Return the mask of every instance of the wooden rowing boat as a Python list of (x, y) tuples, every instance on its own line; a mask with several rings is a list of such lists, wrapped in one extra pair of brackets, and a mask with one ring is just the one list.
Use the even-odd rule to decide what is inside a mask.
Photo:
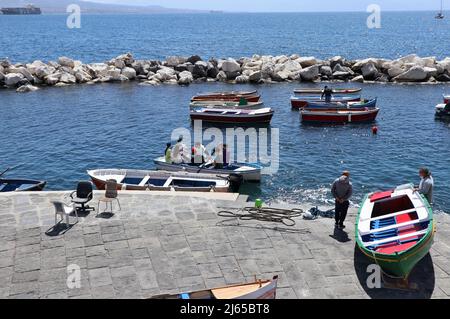
[[(363, 89), (359, 88), (339, 88), (337, 89), (333, 89), (333, 93), (336, 94), (355, 94), (359, 92)], [(321, 94), (323, 93), (323, 89), (295, 89), (294, 92), (296, 94)]]
[(324, 101), (316, 102), (309, 102), (305, 108), (308, 110), (317, 109), (321, 110), (326, 109), (330, 110), (343, 109), (353, 109), (351, 110), (360, 109), (375, 108), (377, 103), (377, 98), (368, 100), (364, 99), (359, 101), (341, 102), (332, 102), (328, 103)]
[(450, 104), (437, 104), (435, 108), (435, 114), (436, 118), (449, 118), (450, 120), (450, 106), (447, 106)]
[(215, 167), (214, 163), (207, 163), (202, 165), (187, 163), (167, 163), (165, 157), (160, 157), (154, 160), (154, 165), (155, 163), (157, 169), (167, 171), (174, 171), (178, 172), (180, 171), (194, 173), (217, 174), (228, 175), (233, 174), (237, 175), (242, 176), (243, 180), (246, 181), (259, 182), (261, 179), (261, 172), (262, 168), (259, 164), (239, 163), (234, 163), (226, 165), (222, 168)]
[(407, 279), (414, 267), (423, 257), (427, 255), (433, 243), (435, 231), (432, 208), (424, 196), (414, 191), (413, 185), (407, 184), (390, 191), (370, 193), (364, 199), (358, 214), (356, 225), (356, 235), (357, 245), (364, 255), (380, 266), (387, 275)]
[(233, 94), (227, 93), (212, 93), (214, 94), (209, 94), (197, 95), (193, 97), (192, 96), (191, 102), (200, 101), (227, 101), (238, 102), (242, 100), (245, 100), (249, 102), (259, 102), (260, 100), (260, 95), (256, 93), (254, 94), (237, 94), (231, 93)]
[(334, 124), (357, 123), (367, 123), (375, 121), (376, 118), (379, 112), (379, 108), (371, 108), (373, 109), (358, 110), (347, 109), (341, 110), (312, 110), (304, 109), (300, 111), (300, 114), (302, 122), (309, 123)]
[[(291, 99), (291, 105), (293, 109), (299, 109), (307, 107), (308, 103), (319, 102), (324, 102), (324, 99), (321, 99), (321, 96), (292, 96)], [(331, 100), (331, 102), (338, 103), (357, 102), (361, 100), (361, 96), (356, 95), (354, 96), (333, 96)]]
[(260, 108), (264, 105), (263, 102), (247, 102), (244, 104), (239, 103), (241, 102), (236, 102), (230, 101), (232, 102), (220, 101), (196, 101), (190, 103), (190, 107), (191, 109), (198, 108), (212, 108), (233, 109), (256, 109)]
[(227, 91), (213, 92), (209, 92), (199, 93), (195, 96), (228, 96), (233, 95), (238, 96), (257, 95), (258, 91), (256, 90), (252, 90), (254, 91)]
[(278, 276), (274, 276), (272, 280), (256, 280), (255, 282), (243, 284), (227, 286), (214, 289), (209, 289), (191, 292), (176, 294), (170, 294), (154, 296), (150, 299), (187, 299), (185, 300), (194, 299), (222, 299), (259, 300), (275, 299), (278, 280)]
[(107, 180), (115, 179), (118, 184), (118, 190), (134, 190), (167, 191), (180, 191), (203, 192), (221, 192), (238, 191), (240, 183), (235, 179), (230, 182), (229, 175), (208, 174), (181, 172), (173, 172), (145, 170), (123, 169), (100, 169), (96, 170), (90, 170), (87, 172), (93, 182), (99, 190), (104, 190), (106, 185)]
[(32, 180), (22, 179), (0, 179), (0, 192), (13, 192), (36, 191), (42, 191), (45, 187), (47, 182), (43, 181)]
[(248, 124), (266, 124), (270, 123), (273, 116), (274, 112), (271, 108), (263, 108), (255, 110), (239, 109), (216, 109), (200, 108), (198, 109), (191, 110), (190, 115), (192, 121), (197, 120), (201, 120), (205, 122), (211, 123), (215, 123)]

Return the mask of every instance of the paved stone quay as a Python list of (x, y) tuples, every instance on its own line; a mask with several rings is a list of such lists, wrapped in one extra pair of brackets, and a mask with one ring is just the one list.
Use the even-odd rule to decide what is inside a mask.
[[(121, 192), (119, 196), (122, 209), (114, 208), (114, 215), (92, 212), (81, 216), (80, 222), (67, 230), (63, 227), (54, 228), (54, 210), (50, 201), (58, 200), (68, 201), (67, 193), (59, 192), (0, 194), (0, 298), (146, 298), (163, 293), (175, 293), (252, 281), (255, 277), (266, 279), (276, 275), (280, 276), (277, 298), (450, 298), (450, 215), (437, 215), (437, 237), (430, 255), (424, 258), (411, 275), (411, 282), (418, 283), (419, 291), (403, 291), (383, 289), (369, 289), (366, 284), (368, 260), (355, 249), (354, 228), (355, 210), (350, 211), (346, 231), (334, 231), (334, 221), (326, 218), (310, 221), (298, 218), (294, 227), (255, 221), (239, 221), (218, 217), (217, 212), (222, 209), (248, 206), (244, 198), (228, 194), (198, 194), (194, 196), (154, 193)], [(80, 287), (68, 288), (68, 265), (76, 265), (80, 270)], [(100, 192), (96, 193), (90, 205), (96, 208)]]

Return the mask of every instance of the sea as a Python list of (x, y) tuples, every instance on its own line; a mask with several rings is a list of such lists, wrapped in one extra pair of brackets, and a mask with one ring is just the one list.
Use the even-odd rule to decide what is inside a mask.
[[(371, 191), (389, 189), (399, 184), (419, 182), (418, 169), (423, 166), (429, 167), (435, 179), (435, 210), (450, 213), (450, 123), (436, 120), (434, 116), (434, 106), (442, 101), (442, 94), (450, 92), (450, 87), (444, 84), (428, 85), (362, 84), (364, 98), (377, 97), (381, 111), (375, 124), (380, 130), (374, 137), (371, 132), (372, 125), (310, 126), (300, 124), (299, 112), (291, 110), (289, 99), (294, 89), (302, 87), (320, 87), (320, 84), (293, 83), (236, 86), (220, 83), (195, 84), (187, 87), (165, 85), (156, 87), (144, 86), (133, 82), (120, 84), (79, 85), (61, 88), (45, 88), (29, 94), (18, 94), (13, 90), (0, 89), (0, 169), (20, 165), (5, 176), (48, 180), (48, 190), (73, 189), (78, 181), (88, 178), (85, 170), (99, 168), (123, 168), (152, 169), (154, 158), (162, 155), (175, 129), (192, 129), (188, 105), (191, 96), (202, 91), (258, 89), (266, 105), (274, 108), (275, 114), (268, 133), (279, 132), (279, 167), (273, 174), (264, 176), (261, 184), (246, 184), (241, 190), (253, 199), (260, 198), (267, 202), (310, 203), (315, 206), (332, 204), (330, 185), (344, 170), (350, 170), (354, 189), (353, 204), (357, 206), (365, 194)], [(65, 55), (86, 62), (103, 62), (123, 53), (132, 52), (137, 59), (163, 59), (168, 56), (199, 54), (203, 59), (267, 55), (296, 54), (324, 59), (337, 55), (352, 59), (375, 57), (394, 59), (412, 53), (444, 59), (449, 53), (450, 43), (446, 40), (450, 27), (450, 19), (436, 20), (433, 12), (381, 12), (381, 29), (367, 28), (368, 13), (301, 13), (259, 14), (238, 13), (131, 15), (81, 15), (81, 29), (67, 29), (66, 15), (21, 16), (0, 16), (0, 58), (8, 58), (13, 62), (51, 61)]]

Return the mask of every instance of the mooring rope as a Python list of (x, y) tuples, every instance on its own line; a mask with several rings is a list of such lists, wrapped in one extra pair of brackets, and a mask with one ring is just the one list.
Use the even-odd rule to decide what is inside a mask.
[(235, 211), (224, 210), (219, 212), (218, 216), (222, 217), (248, 221), (250, 220), (254, 220), (266, 222), (282, 223), (286, 226), (291, 227), (296, 225), (294, 218), (299, 217), (305, 212), (301, 209), (288, 209), (266, 208), (245, 207), (245, 208), (238, 209)]

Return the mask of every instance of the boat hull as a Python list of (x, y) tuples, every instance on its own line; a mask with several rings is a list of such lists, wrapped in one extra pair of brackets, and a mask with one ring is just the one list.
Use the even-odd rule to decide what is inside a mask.
[(377, 103), (377, 99), (370, 99), (372, 100), (368, 100), (361, 102), (362, 101), (355, 102), (341, 103), (333, 102), (329, 103), (323, 102), (308, 102), (307, 106), (304, 108), (308, 110), (315, 109), (322, 109), (335, 110), (342, 109), (361, 110), (373, 108), (375, 108)]
[(366, 195), (359, 210), (355, 227), (355, 236), (358, 248), (363, 254), (375, 264), (379, 265), (382, 270), (389, 276), (398, 278), (407, 279), (414, 268), (429, 252), (433, 244), (436, 228), (435, 223), (432, 217), (432, 209), (428, 202), (423, 197), (423, 200), (426, 204), (426, 208), (430, 217), (429, 226), (428, 224), (427, 232), (415, 245), (408, 249), (399, 253), (391, 254), (383, 254), (366, 248), (359, 233), (359, 225), (362, 211), (364, 208), (364, 204), (367, 200), (369, 195)]
[[(311, 99), (297, 98), (293, 97), (295, 98), (291, 98), (291, 107), (294, 109), (298, 109), (305, 108), (307, 107), (309, 103), (325, 101), (320, 99), (320, 97)], [(333, 99), (332, 98), (332, 102), (337, 103), (356, 102), (360, 100), (359, 96), (355, 97), (343, 98)]]
[(265, 124), (269, 124), (271, 121), (273, 116), (273, 112), (268, 113), (264, 114), (246, 115), (218, 115), (220, 114), (215, 115), (200, 113), (196, 113), (192, 112), (190, 116), (192, 121), (199, 120), (209, 123), (225, 123), (234, 124), (245, 123), (249, 124), (254, 123)]
[(301, 121), (307, 123), (339, 124), (354, 123), (369, 123), (375, 121), (379, 111), (379, 109), (373, 109), (375, 110), (355, 111), (349, 112), (341, 111), (343, 112), (329, 111), (301, 111)]
[(243, 98), (249, 102), (259, 102), (260, 100), (260, 95), (248, 95), (238, 96), (232, 95), (228, 96), (224, 95), (213, 95), (209, 96), (207, 95), (205, 96), (196, 96), (191, 99), (191, 102), (200, 101), (224, 101), (228, 102), (229, 101), (238, 102)]
[[(213, 187), (209, 186), (188, 186), (182, 187), (174, 186), (158, 186), (146, 184), (142, 185), (129, 183), (124, 183), (124, 177), (128, 174), (124, 173), (128, 170), (112, 169), (106, 170), (98, 170), (88, 171), (88, 174), (97, 189), (102, 190), (106, 189), (107, 180), (112, 179), (118, 180), (117, 186), (117, 190), (151, 191), (178, 191), (201, 192), (228, 192), (231, 190), (229, 182), (218, 185), (217, 184)], [(174, 174), (162, 172), (157, 172), (156, 177), (161, 177), (166, 179), (172, 176), (176, 179), (187, 178), (192, 181), (213, 181), (213, 176), (216, 180), (218, 176), (208, 175), (201, 176), (201, 174), (194, 176), (185, 172)], [(134, 172), (142, 172), (139, 177), (133, 177), (139, 180), (139, 178), (143, 179), (148, 176), (146, 171), (131, 171)], [(121, 172), (120, 175), (115, 175), (114, 172)], [(222, 176), (223, 180), (227, 180), (227, 176)], [(98, 174), (101, 172), (105, 172), (105, 175)]]
[(196, 101), (198, 102), (193, 102), (190, 104), (190, 108), (193, 109), (199, 108), (216, 109), (252, 109), (250, 110), (257, 109), (263, 107), (263, 102), (249, 102), (248, 104), (244, 105), (240, 105), (239, 102), (231, 102), (209, 101)]
[(42, 191), (45, 187), (47, 182), (43, 181), (28, 180), (18, 179), (0, 179), (0, 192), (13, 192), (36, 191)]
[[(222, 174), (236, 174), (242, 176), (243, 180), (249, 182), (261, 182), (261, 168), (256, 168), (252, 167), (247, 170), (239, 169), (233, 170), (210, 168), (199, 168), (198, 166), (194, 166), (186, 164), (179, 164), (167, 163), (164, 158), (154, 159), (154, 162), (157, 169), (160, 170), (177, 172), (182, 171), (192, 173)], [(247, 166), (244, 163), (243, 166)]]
[[(323, 89), (297, 89), (293, 91), (296, 94), (321, 94), (323, 93)], [(355, 94), (359, 92), (363, 89), (359, 88), (353, 88), (351, 89), (334, 89), (333, 92), (335, 94)]]

